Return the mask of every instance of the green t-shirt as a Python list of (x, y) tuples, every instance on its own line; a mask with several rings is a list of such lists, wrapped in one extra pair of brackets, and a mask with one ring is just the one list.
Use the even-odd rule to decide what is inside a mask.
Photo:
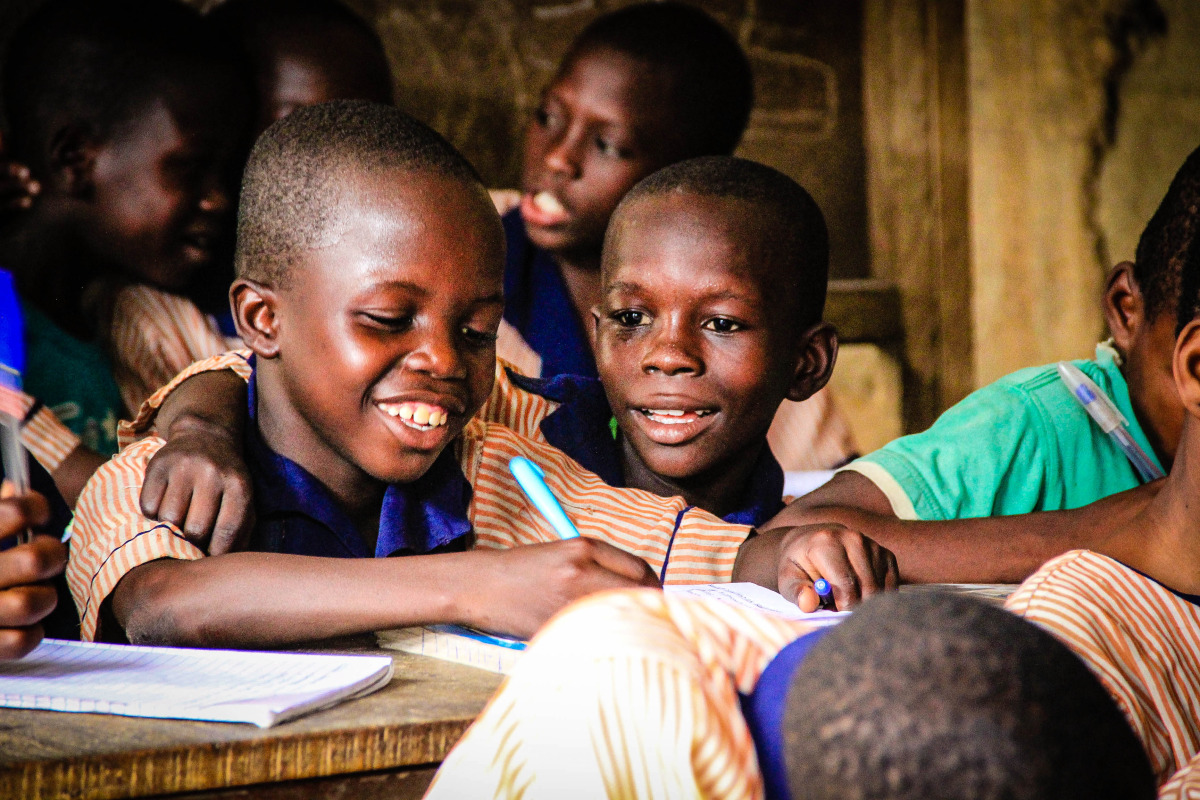
[(110, 456), (117, 452), (116, 424), (125, 414), (123, 402), (112, 372), (110, 361), (99, 344), (79, 340), (67, 333), (31, 304), (21, 301), (21, 308), (24, 324), (26, 355), (26, 367), (23, 379), (25, 391), (40, 400), (89, 447), (103, 455)]
[[(947, 411), (926, 432), (902, 437), (846, 467), (869, 478), (886, 494), (897, 516), (907, 519), (940, 520), (996, 516), (1077, 508), (1142, 484), (1138, 473), (1118, 446), (1096, 425), (1059, 378), (1055, 363), (1015, 372), (977, 391)], [(1132, 409), (1127, 383), (1115, 362), (1113, 349), (1104, 344), (1097, 347), (1095, 360), (1073, 362), (1105, 392), (1130, 423), (1129, 432), (1157, 465), (1158, 459)]]

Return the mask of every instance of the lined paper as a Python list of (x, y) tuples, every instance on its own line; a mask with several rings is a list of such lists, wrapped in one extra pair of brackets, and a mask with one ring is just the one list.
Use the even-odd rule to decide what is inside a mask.
[(822, 610), (807, 613), (775, 591), (750, 583), (683, 585), (668, 585), (663, 590), (672, 594), (713, 599), (744, 608), (748, 608), (822, 626), (836, 625), (853, 612)]
[(497, 637), (450, 625), (434, 625), (379, 631), (376, 635), (378, 644), (382, 647), (444, 660), (507, 675), (519, 659), (524, 647), (524, 642), (506, 637)]
[(46, 639), (22, 661), (0, 662), (0, 707), (111, 714), (129, 716), (249, 723), (265, 727), (382, 687), (392, 678), (392, 659), (387, 656), (350, 656), (127, 646)]

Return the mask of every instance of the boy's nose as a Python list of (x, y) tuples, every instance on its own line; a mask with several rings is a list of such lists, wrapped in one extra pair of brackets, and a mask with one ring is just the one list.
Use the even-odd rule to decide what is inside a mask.
[(671, 376), (676, 375), (698, 375), (704, 373), (704, 363), (690, 340), (676, 331), (668, 331), (661, 333), (652, 341), (642, 361), (642, 370), (648, 374), (659, 373)]
[(558, 136), (551, 139), (545, 155), (545, 165), (554, 172), (565, 174), (571, 179), (580, 177), (581, 151), (580, 145), (581, 135), (568, 129)]
[(210, 214), (223, 214), (230, 209), (232, 201), (232, 193), (224, 186), (218, 182), (210, 182), (200, 197), (198, 205), (201, 210)]
[(430, 330), (425, 333), (416, 347), (408, 353), (405, 359), (406, 366), (417, 371), (424, 372), (434, 377), (448, 379), (464, 378), (466, 374), (465, 362), (453, 331), (439, 330)]

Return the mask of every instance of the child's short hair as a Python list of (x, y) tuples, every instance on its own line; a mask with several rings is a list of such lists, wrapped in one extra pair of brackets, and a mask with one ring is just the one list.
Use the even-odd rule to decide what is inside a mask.
[(91, 125), (93, 135), (104, 137), (151, 98), (184, 80), (196, 80), (197, 66), (230, 59), (230, 51), (196, 11), (173, 0), (51, 0), (34, 12), (11, 37), (3, 71), (3, 99), (12, 155), (37, 170), (44, 168), (42, 154), (55, 118), (67, 117)]
[(576, 39), (563, 63), (568, 63), (575, 55), (592, 49), (607, 48), (673, 71), (675, 80), (674, 94), (678, 101), (679, 126), (690, 146), (687, 156), (731, 154), (736, 148), (747, 125), (753, 101), (753, 82), (749, 62), (741, 48), (727, 30), (700, 9), (670, 0), (629, 6), (597, 18)]
[(904, 595), (891, 593), (871, 599), (817, 644), (796, 671), (788, 693), (785, 727), (788, 778), (794, 797), (809, 800), (855, 798), (970, 798), (974, 800), (1031, 800), (1085, 798), (1154, 798), (1154, 781), (1146, 755), (1118, 707), (1085, 665), (1050, 634), (998, 607), (971, 598), (945, 595)]
[(269, 127), (256, 142), (245, 169), (239, 209), (235, 265), (239, 276), (278, 286), (286, 282), (286, 273), (300, 252), (331, 245), (337, 232), (329, 229), (336, 220), (336, 202), (348, 173), (394, 168), (435, 173), (478, 186), (481, 196), (487, 198), (476, 170), (447, 141), (429, 127), (393, 107), (361, 100), (341, 100), (299, 109)]
[(1186, 254), (1200, 229), (1200, 148), (1196, 148), (1189, 156), (1175, 176), (1162, 201), (1141, 235), (1136, 252), (1133, 273), (1143, 295), (1147, 318), (1154, 319), (1160, 312), (1175, 310), (1181, 295), (1181, 271)]
[[(774, 236), (772, 251), (780, 254), (779, 265), (791, 268), (789, 287), (795, 303), (794, 314), (797, 333), (821, 320), (827, 292), (829, 252), (827, 227), (821, 210), (809, 193), (793, 179), (770, 167), (749, 160), (727, 156), (706, 156), (676, 163), (656, 172), (639, 182), (622, 200), (613, 216), (613, 223), (644, 198), (673, 193), (736, 199), (754, 204), (762, 215), (762, 225)], [(609, 224), (608, 237), (616, 236), (620, 225)]]
[(374, 79), (376, 96), (382, 99), (392, 97), (391, 74), (382, 40), (371, 25), (337, 0), (227, 0), (207, 14), (210, 21), (242, 44), (244, 50), (251, 51), (254, 43), (272, 34), (291, 35), (309, 35), (320, 34), (332, 27), (353, 31), (363, 43), (366, 51), (356, 55), (374, 62)]

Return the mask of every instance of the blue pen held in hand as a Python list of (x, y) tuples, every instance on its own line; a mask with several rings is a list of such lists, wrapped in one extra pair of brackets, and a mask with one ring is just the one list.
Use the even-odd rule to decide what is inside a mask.
[(515, 457), (510, 462), (508, 467), (522, 490), (542, 516), (549, 522), (561, 539), (577, 538), (580, 534), (563, 509), (545, 482), (543, 470), (535, 463), (523, 457)]
[(814, 582), (813, 587), (819, 598), (819, 604), (818, 608), (825, 609), (832, 609), (835, 607), (833, 597), (833, 590), (831, 585), (825, 578), (819, 578)]

